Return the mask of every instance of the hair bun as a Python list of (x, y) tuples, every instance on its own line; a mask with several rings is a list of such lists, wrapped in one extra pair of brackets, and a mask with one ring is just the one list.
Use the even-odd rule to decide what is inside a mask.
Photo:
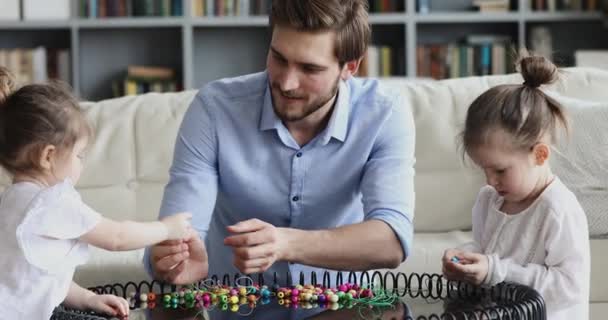
[(0, 105), (2, 105), (5, 100), (14, 92), (16, 86), (13, 74), (7, 69), (3, 67), (0, 67)]
[(520, 72), (524, 79), (523, 85), (533, 88), (539, 88), (541, 85), (550, 84), (558, 80), (558, 68), (548, 59), (542, 56), (531, 55), (529, 56), (522, 57), (519, 62), (519, 66)]

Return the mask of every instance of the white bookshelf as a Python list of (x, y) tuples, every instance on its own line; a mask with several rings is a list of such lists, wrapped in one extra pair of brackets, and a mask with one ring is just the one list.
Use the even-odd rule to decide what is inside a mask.
[[(184, 0), (184, 17), (146, 17), (93, 19), (83, 18), (73, 18), (66, 21), (0, 21), (0, 48), (47, 46), (70, 48), (72, 64), (72, 85), (83, 98), (94, 100), (109, 98), (111, 94), (111, 83), (130, 64), (167, 66), (176, 69), (185, 89), (197, 88), (215, 79), (264, 70), (269, 37), (268, 16), (226, 17), (191, 17), (190, 0)], [(403, 49), (396, 51), (403, 61), (396, 75), (414, 77), (416, 73), (416, 46), (420, 44), (453, 41), (470, 34), (493, 34), (510, 36), (517, 47), (527, 46), (530, 29), (538, 25), (546, 25), (552, 31), (554, 50), (558, 56), (566, 56), (565, 62), (573, 61), (574, 51), (578, 49), (608, 49), (608, 29), (605, 23), (606, 16), (599, 12), (534, 12), (529, 9), (528, 0), (518, 0), (517, 10), (503, 13), (483, 13), (467, 11), (436, 10), (426, 14), (416, 13), (416, 0), (404, 0), (405, 12), (389, 13), (374, 13), (370, 15), (373, 44), (390, 46)], [(453, 5), (454, 0), (442, 0)], [(73, 7), (72, 12), (75, 17), (77, 9)]]

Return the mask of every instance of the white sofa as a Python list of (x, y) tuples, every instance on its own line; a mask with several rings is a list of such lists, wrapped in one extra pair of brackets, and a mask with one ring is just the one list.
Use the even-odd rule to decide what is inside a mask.
[[(413, 107), (417, 130), (416, 153), (416, 196), (415, 237), (412, 254), (399, 269), (405, 272), (440, 272), (440, 258), (444, 249), (470, 240), (471, 216), (470, 211), (477, 192), (485, 179), (474, 167), (464, 164), (456, 145), (456, 137), (461, 128), (466, 110), (470, 102), (483, 91), (497, 84), (522, 82), (519, 75), (478, 77), (438, 81), (415, 81), (395, 78), (381, 79), (383, 83), (404, 93)], [(196, 91), (171, 94), (149, 94), (82, 104), (96, 129), (96, 138), (87, 157), (85, 170), (78, 187), (85, 201), (105, 215), (115, 219), (131, 219), (144, 221), (156, 219), (172, 156), (174, 139), (182, 117)], [(89, 263), (77, 269), (76, 280), (83, 286), (139, 280), (147, 277), (141, 263), (143, 250), (113, 253), (94, 248)], [(568, 69), (561, 82), (552, 88), (558, 95), (591, 101), (608, 102), (608, 73), (590, 69)], [(591, 239), (592, 259), (591, 308), (592, 319), (604, 319), (608, 311), (608, 275), (602, 273), (608, 269), (608, 239)], [(570, 99), (570, 104), (580, 102)]]

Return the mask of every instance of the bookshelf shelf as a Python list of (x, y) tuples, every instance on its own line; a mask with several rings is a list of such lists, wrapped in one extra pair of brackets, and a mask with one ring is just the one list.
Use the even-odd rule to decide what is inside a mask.
[(198, 27), (263, 27), (268, 25), (268, 16), (251, 16), (247, 17), (195, 17), (191, 18), (191, 25)]
[(59, 21), (55, 20), (43, 21), (4, 21), (0, 20), (0, 31), (19, 30), (44, 29), (69, 29), (74, 25), (73, 21)]
[(521, 18), (520, 14), (516, 12), (500, 13), (490, 13), (466, 12), (448, 13), (444, 12), (442, 13), (416, 14), (415, 19), (417, 23), (476, 23), (499, 22), (518, 22)]
[(586, 20), (589, 21), (600, 21), (605, 18), (603, 14), (599, 12), (538, 12), (531, 11), (523, 13), (523, 19), (528, 22), (541, 22), (562, 21), (564, 22)]
[(409, 17), (409, 15), (404, 13), (374, 13), (370, 14), (370, 23), (373, 24), (386, 24), (403, 23), (407, 21)]
[[(193, 2), (201, 0), (183, 0), (183, 15), (173, 16), (86, 18), (73, 4), (71, 20), (0, 21), (0, 49), (45, 47), (70, 50), (71, 84), (83, 99), (99, 100), (112, 97), (112, 84), (130, 64), (172, 67), (184, 89), (198, 88), (215, 79), (264, 70), (270, 35), (267, 28), (268, 15), (194, 16)], [(487, 35), (510, 39), (513, 48), (532, 45), (533, 30), (543, 26), (553, 37), (553, 47), (558, 61), (566, 65), (573, 63), (574, 51), (580, 49), (608, 49), (608, 28), (605, 24), (606, 15), (599, 12), (583, 11), (550, 12), (531, 10), (530, 0), (512, 0), (512, 10), (503, 12), (475, 12), (469, 10), (473, 0), (433, 0), (429, 13), (418, 12), (418, 0), (399, 0), (399, 12), (369, 13), (372, 27), (372, 44), (381, 51), (383, 47), (391, 47), (391, 75), (413, 77), (418, 75), (418, 47), (442, 44), (458, 44), (471, 35)]]
[(126, 28), (167, 27), (181, 27), (184, 23), (184, 18), (180, 17), (134, 17), (130, 18), (114, 17), (108, 17), (110, 18), (90, 19), (77, 19), (74, 23), (75, 26), (79, 28), (94, 28), (98, 29), (115, 28)]

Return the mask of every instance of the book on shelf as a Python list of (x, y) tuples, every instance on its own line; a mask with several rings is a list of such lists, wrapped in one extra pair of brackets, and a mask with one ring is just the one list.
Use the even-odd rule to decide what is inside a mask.
[(417, 0), (416, 4), (417, 10), (418, 13), (422, 14), (426, 14), (430, 13), (430, 1), (432, 0)]
[(510, 9), (510, 0), (474, 0), (473, 5), (478, 11), (483, 12), (508, 12)]
[(68, 20), (71, 16), (71, 11), (70, 0), (55, 0), (51, 1), (47, 0), (22, 0), (23, 20)]
[(417, 46), (416, 53), (417, 77), (440, 79), (501, 74), (505, 74), (513, 70), (512, 61), (512, 56), (510, 51), (511, 41), (509, 37), (502, 36), (482, 35), (472, 35), (460, 42), (441, 44), (426, 44)]
[(376, 13), (400, 12), (404, 12), (404, 8), (405, 2), (401, 0), (369, 0), (369, 12)]
[(175, 73), (173, 69), (164, 67), (142, 66), (132, 65), (127, 68), (127, 77), (150, 79), (148, 78), (159, 79), (172, 79), (175, 77)]
[(43, 47), (39, 47), (31, 49), (16, 48), (12, 49), (0, 49), (0, 65), (9, 69), (15, 76), (17, 83), (21, 84), (38, 83), (45, 82), (50, 79), (56, 79), (69, 83), (71, 70), (69, 49), (51, 49)]
[(20, 20), (21, 15), (20, 10), (20, 0), (4, 0), (0, 1), (0, 21), (7, 20)]
[(530, 8), (534, 11), (548, 11), (552, 12), (557, 11), (596, 11), (601, 9), (601, 1), (595, 0), (530, 0)]
[(78, 6), (78, 15), (81, 17), (94, 18), (148, 16), (183, 16), (183, 0), (79, 0)]
[(191, 0), (191, 6), (192, 16), (200, 17), (209, 16), (215, 16), (219, 17), (228, 16), (244, 16), (267, 15), (269, 12), (271, 4), (271, 0)]
[(434, 12), (465, 12), (469, 11), (490, 12), (507, 12), (511, 10), (515, 10), (518, 6), (518, 0), (449, 0), (443, 1), (421, 0), (416, 0), (416, 8), (418, 13), (424, 14)]
[(393, 48), (389, 46), (379, 46), (373, 45), (368, 47), (367, 51), (362, 60), (360, 66), (357, 76), (364, 77), (388, 77), (400, 74), (401, 70), (405, 70), (405, 56), (403, 48)]
[(175, 79), (175, 72), (173, 69), (165, 67), (149, 66), (129, 66), (126, 72), (126, 76), (121, 81), (115, 81), (112, 85), (113, 95), (116, 97), (126, 95), (132, 95), (141, 94), (149, 92), (174, 92), (182, 89), (181, 88)]

